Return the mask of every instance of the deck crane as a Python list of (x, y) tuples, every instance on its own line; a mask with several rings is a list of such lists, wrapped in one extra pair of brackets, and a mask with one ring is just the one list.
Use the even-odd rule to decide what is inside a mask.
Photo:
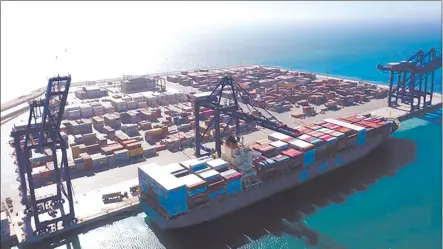
[[(44, 99), (33, 100), (29, 102), (30, 110), (27, 126), (16, 126), (12, 129), (11, 136), (14, 140), (14, 144), (17, 161), (20, 185), (21, 202), (25, 207), (25, 214), (34, 218), (35, 227), (34, 234), (37, 235), (48, 233), (52, 227), (57, 229), (59, 222), (62, 222), (64, 227), (76, 223), (72, 190), (70, 175), (68, 164), (66, 143), (61, 136), (60, 131), (60, 127), (71, 82), (71, 76), (58, 76), (49, 79), (46, 92)], [(35, 191), (34, 181), (32, 171), (32, 166), (29, 157), (33, 149), (41, 153), (45, 149), (50, 149), (52, 152), (52, 158), (54, 166), (56, 193), (42, 198), (37, 198)], [(52, 219), (40, 220), (39, 213), (50, 206), (53, 210), (60, 209), (60, 216)], [(63, 204), (67, 201), (69, 208), (69, 212), (66, 211)], [(23, 138), (25, 143), (20, 143)]]
[[(390, 106), (398, 106), (398, 100), (400, 99), (402, 103), (409, 103), (412, 112), (413, 111), (428, 107), (432, 104), (432, 98), (434, 91), (434, 81), (435, 71), (442, 67), (442, 55), (437, 53), (437, 49), (431, 49), (426, 53), (420, 50), (408, 59), (408, 60), (397, 63), (390, 63), (386, 65), (378, 65), (377, 69), (385, 73), (390, 73), (388, 104)], [(421, 106), (422, 101), (423, 99), (423, 105)], [(397, 75), (397, 81), (395, 79)]]
[[(252, 122), (262, 127), (291, 136), (301, 135), (299, 131), (286, 125), (281, 122), (267, 110), (259, 107), (259, 103), (255, 100), (243, 89), (239, 85), (231, 76), (224, 76), (212, 92), (198, 93), (194, 95), (194, 112), (196, 124), (195, 133), (195, 153), (197, 157), (202, 156), (201, 149), (209, 154), (211, 150), (202, 144), (203, 137), (211, 127), (215, 129), (215, 149), (218, 157), (221, 157), (221, 151), (222, 135), (227, 127), (222, 130), (220, 126), (220, 114), (225, 114), (230, 116), (229, 126), (233, 120), (236, 125), (236, 129), (235, 133), (238, 141), (240, 132), (239, 121), (242, 120), (248, 123)], [(204, 107), (214, 111), (214, 116), (210, 121), (208, 126), (203, 133), (200, 130), (200, 123), (201, 119), (200, 108)], [(228, 104), (222, 104), (222, 99), (229, 99)], [(244, 108), (248, 109), (249, 113), (245, 112)]]

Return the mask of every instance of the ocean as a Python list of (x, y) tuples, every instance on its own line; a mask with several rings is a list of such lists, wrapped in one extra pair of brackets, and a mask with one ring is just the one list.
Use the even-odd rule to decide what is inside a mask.
[[(178, 232), (163, 232), (144, 222), (144, 213), (113, 221), (71, 236), (60, 246), (42, 245), (38, 248), (115, 249), (120, 248), (175, 248), (179, 249), (246, 248), (292, 249), (305, 248), (349, 248), (354, 249), (393, 248), (441, 248), (442, 221), (441, 164), (442, 139), (441, 108), (434, 113), (405, 121), (393, 137), (370, 155), (362, 160), (298, 188), (281, 194), (211, 223)], [(131, 74), (239, 64), (264, 64), (325, 74), (343, 76), (385, 84), (389, 76), (376, 70), (376, 64), (406, 60), (419, 49), (427, 50), (434, 47), (441, 51), (441, 23), (401, 22), (394, 21), (386, 23), (375, 21), (371, 23), (354, 23), (302, 24), (292, 23), (238, 24), (234, 26), (218, 26), (211, 29), (189, 29), (167, 43), (168, 49), (161, 48), (165, 56), (160, 58), (149, 58), (146, 68), (138, 65)], [(97, 72), (91, 72), (78, 60), (71, 60), (78, 67), (71, 71), (74, 81), (116, 77), (123, 75), (119, 70), (109, 74), (104, 71), (104, 59), (93, 62), (100, 66)], [(140, 53), (109, 62), (114, 69), (121, 65), (123, 71), (144, 57), (144, 49), (140, 48)], [(441, 92), (441, 69), (436, 74), (436, 91)]]

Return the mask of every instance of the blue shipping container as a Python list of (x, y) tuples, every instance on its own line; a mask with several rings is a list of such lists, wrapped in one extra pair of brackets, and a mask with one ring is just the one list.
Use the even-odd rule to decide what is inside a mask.
[(366, 140), (366, 129), (364, 130), (358, 131), (357, 136), (357, 146), (359, 146), (365, 144)]
[(242, 188), (238, 188), (234, 189), (227, 189), (226, 193), (228, 194), (226, 195), (230, 195), (228, 196), (241, 192), (242, 190)]
[(203, 163), (203, 164), (198, 165), (193, 167), (192, 170), (194, 172), (198, 172), (196, 171), (202, 170), (207, 168), (206, 164)]
[(304, 156), (303, 157), (304, 161), (303, 164), (304, 166), (308, 166), (314, 163), (315, 159), (315, 149), (311, 149), (313, 150), (310, 150), (306, 152), (304, 152)]
[(205, 185), (204, 187), (190, 191), (189, 192), (189, 196), (193, 196), (198, 194), (203, 193), (207, 191), (207, 187)]
[(319, 172), (321, 173), (325, 173), (327, 170), (327, 164), (328, 163), (324, 162), (320, 164), (319, 167)]
[(312, 140), (309, 142), (313, 144), (316, 145), (322, 142), (322, 140), (317, 138)]
[(219, 190), (208, 194), (211, 199), (217, 198), (218, 197), (224, 194), (226, 190), (225, 189), (221, 189)]
[(234, 180), (236, 181), (229, 182), (226, 184), (227, 188), (242, 186), (242, 182), (240, 178), (239, 180)]
[(187, 203), (186, 201), (184, 202), (178, 202), (174, 203), (168, 202), (160, 202), (160, 205), (163, 207), (170, 217), (183, 213), (187, 211)]
[(300, 181), (304, 181), (308, 179), (309, 175), (308, 170), (304, 170), (300, 172)]

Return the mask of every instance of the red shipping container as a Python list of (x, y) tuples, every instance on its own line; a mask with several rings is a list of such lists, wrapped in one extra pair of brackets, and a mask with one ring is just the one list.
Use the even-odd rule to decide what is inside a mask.
[(321, 121), (317, 122), (316, 122), (313, 124), (320, 126), (322, 126), (327, 122)]
[(85, 169), (90, 170), (88, 169), (92, 169), (92, 160), (89, 156), (89, 158), (85, 158), (84, 161), (84, 165)]
[(309, 135), (313, 137), (317, 137), (317, 138), (323, 135), (324, 135), (324, 133), (316, 131), (312, 131), (314, 132), (306, 133)]
[(162, 144), (164, 145), (156, 145), (155, 148), (157, 152), (159, 151), (166, 150), (166, 145)]
[(345, 133), (346, 134), (351, 132), (351, 130), (347, 128), (343, 127), (339, 127), (335, 129), (333, 129), (342, 133)]
[(303, 153), (294, 149), (290, 148), (290, 149), (285, 150), (281, 152), (281, 154), (292, 158), (302, 154)]
[(238, 172), (235, 173), (225, 177), (227, 182), (229, 182), (240, 179), (242, 178), (242, 174)]
[(124, 144), (129, 144), (137, 142), (135, 139), (127, 139), (129, 140), (125, 140), (121, 141), (121, 144), (126, 145)]
[(288, 142), (294, 139), (294, 137), (299, 136), (298, 134), (293, 137), (286, 138), (281, 141)]
[(327, 135), (323, 135), (318, 138), (322, 139), (323, 141), (327, 141), (334, 138), (333, 136), (329, 135), (325, 134)]
[(338, 126), (331, 123), (326, 123), (323, 125), (321, 126), (329, 129), (333, 129), (337, 127)]

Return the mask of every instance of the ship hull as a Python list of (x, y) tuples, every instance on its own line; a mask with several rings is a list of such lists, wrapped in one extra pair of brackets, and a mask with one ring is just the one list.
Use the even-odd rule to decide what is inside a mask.
[[(365, 145), (349, 149), (339, 154), (335, 157), (322, 162), (316, 163), (308, 167), (305, 167), (300, 170), (295, 170), (288, 173), (273, 180), (269, 180), (258, 186), (248, 189), (233, 196), (227, 197), (219, 201), (213, 201), (203, 206), (198, 207), (191, 210), (186, 214), (167, 220), (158, 215), (147, 205), (142, 202), (142, 209), (149, 217), (153, 221), (162, 229), (173, 229), (182, 228), (214, 220), (225, 215), (270, 197), (281, 192), (302, 184), (319, 176), (357, 160), (365, 156), (380, 145), (384, 138), (380, 135), (367, 140)], [(305, 177), (308, 171), (308, 178), (303, 181), (302, 173)]]

